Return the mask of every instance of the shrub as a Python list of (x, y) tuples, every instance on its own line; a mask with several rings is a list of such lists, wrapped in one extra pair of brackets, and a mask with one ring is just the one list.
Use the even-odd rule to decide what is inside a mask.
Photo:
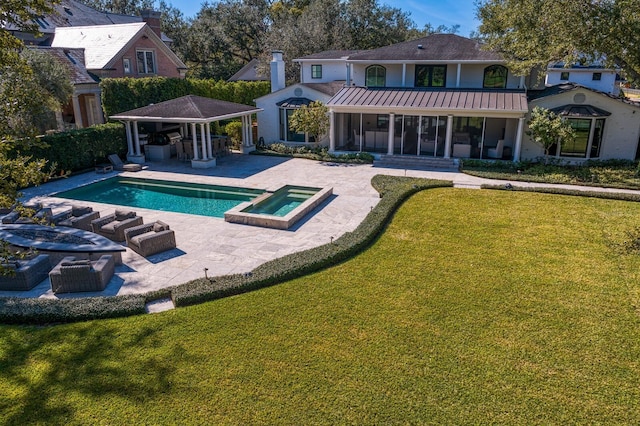
[(235, 149), (239, 149), (242, 144), (242, 131), (243, 127), (242, 122), (238, 121), (233, 121), (225, 125), (225, 131), (228, 135)]

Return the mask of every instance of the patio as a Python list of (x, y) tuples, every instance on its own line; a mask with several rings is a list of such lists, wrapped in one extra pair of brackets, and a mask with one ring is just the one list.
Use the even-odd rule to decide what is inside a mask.
[[(214, 276), (248, 272), (266, 261), (323, 244), (355, 228), (379, 200), (378, 194), (370, 185), (371, 177), (377, 174), (407, 175), (473, 182), (477, 179), (452, 172), (429, 172), (425, 171), (375, 168), (370, 165), (347, 165), (304, 160), (234, 154), (220, 159), (218, 166), (212, 169), (193, 169), (187, 164), (174, 160), (167, 162), (149, 163), (147, 169), (130, 175), (138, 177), (268, 189), (272, 189), (286, 184), (334, 187), (334, 195), (312, 214), (287, 231), (229, 223), (220, 218), (216, 218), (150, 210), (138, 208), (137, 213), (148, 223), (159, 220), (169, 224), (176, 234), (177, 249), (144, 258), (128, 248), (122, 255), (123, 264), (116, 267), (115, 275), (103, 292), (93, 293), (54, 295), (47, 279), (29, 292), (0, 292), (0, 296), (29, 297), (79, 297), (141, 293), (183, 283), (204, 276), (206, 267), (208, 276)], [(115, 172), (106, 174), (86, 173), (25, 190), (25, 200), (41, 202), (53, 208), (55, 212), (69, 207), (71, 200), (54, 197), (54, 193), (113, 176)], [(117, 206), (108, 204), (81, 202), (100, 212), (102, 216), (112, 213)]]

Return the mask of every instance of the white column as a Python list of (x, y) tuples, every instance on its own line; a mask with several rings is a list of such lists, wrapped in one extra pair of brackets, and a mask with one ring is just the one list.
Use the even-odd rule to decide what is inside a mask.
[(205, 128), (204, 123), (200, 123), (201, 141), (202, 146), (201, 147), (202, 155), (202, 159), (204, 160), (208, 159), (207, 154), (206, 137), (205, 132)]
[(77, 128), (82, 128), (84, 127), (79, 99), (78, 95), (73, 94), (72, 98), (72, 102), (75, 120), (76, 129)]
[(140, 156), (141, 155), (140, 148), (139, 134), (138, 132), (137, 121), (132, 121), (133, 130), (133, 134), (135, 150), (135, 154), (136, 156)]
[(402, 66), (402, 87), (406, 87), (406, 63), (403, 63)]
[(207, 154), (208, 158), (213, 158), (213, 154), (211, 136), (211, 132), (210, 123), (206, 123), (206, 137), (207, 145), (206, 143), (207, 149)]
[(388, 144), (388, 149), (387, 154), (389, 155), (393, 155), (394, 142), (395, 124), (395, 114), (391, 112), (389, 119), (389, 123)]
[(445, 143), (445, 149), (444, 158), (450, 158), (451, 156), (451, 147), (453, 128), (453, 116), (448, 114), (447, 119), (447, 123)]
[(513, 155), (513, 162), (517, 162), (520, 161), (520, 157), (524, 125), (525, 117), (519, 118), (515, 144)]
[(243, 116), (241, 122), (242, 120), (242, 134), (241, 132), (242, 138), (242, 146), (246, 147), (247, 146), (246, 127), (246, 118), (247, 117)]
[(252, 116), (250, 115), (247, 116), (248, 130), (248, 140), (249, 146), (253, 146), (255, 144), (253, 139), (253, 135)]
[(460, 87), (461, 73), (461, 63), (458, 63), (457, 66), (456, 84), (456, 88), (458, 88)]
[(128, 155), (134, 155), (133, 145), (132, 134), (129, 120), (124, 122), (126, 135), (128, 150)]
[(193, 160), (197, 160), (199, 159), (198, 150), (197, 138), (196, 129), (196, 125), (195, 123), (191, 123), (192, 138), (193, 148)]
[(335, 127), (335, 112), (331, 110), (329, 112), (330, 123), (329, 126), (329, 151), (334, 153), (335, 149), (335, 135), (334, 131)]

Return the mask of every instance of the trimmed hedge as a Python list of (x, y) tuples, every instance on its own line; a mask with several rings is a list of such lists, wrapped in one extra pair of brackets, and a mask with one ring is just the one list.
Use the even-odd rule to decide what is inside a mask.
[(55, 174), (86, 170), (92, 168), (98, 163), (107, 162), (107, 155), (114, 153), (123, 156), (127, 151), (126, 137), (124, 126), (119, 123), (109, 123), (80, 129), (46, 135), (38, 138), (38, 143), (26, 148), (21, 148), (20, 153), (24, 155), (32, 156), (36, 159), (45, 159), (51, 164), (56, 163)]
[(128, 295), (127, 296), (66, 299), (14, 298), (0, 298), (0, 322), (15, 324), (45, 324), (71, 322), (98, 319), (121, 317), (145, 313), (145, 295)]
[(452, 182), (414, 178), (376, 175), (372, 180), (372, 184), (380, 194), (381, 200), (356, 229), (327, 244), (267, 262), (245, 275), (236, 274), (206, 279), (202, 278), (179, 285), (139, 295), (70, 299), (42, 299), (0, 298), (0, 322), (15, 323), (44, 324), (69, 322), (134, 315), (145, 312), (145, 303), (154, 300), (171, 297), (175, 306), (186, 306), (242, 293), (276, 284), (311, 273), (347, 260), (367, 247), (377, 239), (396, 210), (411, 195), (424, 189), (442, 187), (452, 187)]
[(509, 184), (504, 185), (484, 184), (480, 187), (484, 189), (529, 192), (544, 193), (560, 195), (566, 195), (588, 197), (606, 199), (625, 201), (640, 202), (640, 194), (634, 193), (595, 191), (548, 187), (520, 187)]
[(202, 79), (188, 79), (157, 77), (147, 78), (107, 78), (102, 80), (100, 84), (102, 92), (102, 105), (106, 117), (122, 112), (191, 94), (216, 99), (248, 105), (254, 105), (254, 99), (270, 93), (270, 83), (262, 81), (258, 82), (230, 82)]

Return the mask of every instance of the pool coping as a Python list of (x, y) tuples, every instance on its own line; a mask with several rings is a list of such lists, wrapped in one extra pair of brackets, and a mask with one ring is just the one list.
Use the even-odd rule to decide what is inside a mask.
[[(242, 203), (224, 213), (224, 218), (227, 222), (275, 229), (288, 230), (300, 220), (312, 211), (333, 194), (333, 187), (326, 187), (318, 189), (319, 191), (290, 212), (283, 216), (279, 216), (246, 212), (244, 210), (262, 201), (267, 200), (272, 193), (270, 192), (251, 201)], [(286, 187), (286, 184), (280, 188)]]

